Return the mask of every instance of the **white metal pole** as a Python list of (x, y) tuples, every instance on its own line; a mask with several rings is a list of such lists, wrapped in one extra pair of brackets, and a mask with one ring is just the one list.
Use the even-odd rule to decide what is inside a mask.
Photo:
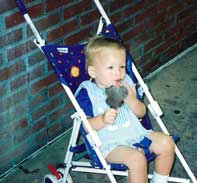
[(98, 9), (102, 16), (105, 20), (107, 25), (111, 24), (111, 22), (105, 11), (102, 6), (99, 0), (94, 0), (95, 3)]
[(45, 44), (45, 40), (43, 40), (38, 32), (31, 19), (28, 14), (24, 14), (24, 17), (26, 21), (29, 25), (36, 38), (37, 42), (35, 43), (39, 45), (39, 47), (46, 45)]

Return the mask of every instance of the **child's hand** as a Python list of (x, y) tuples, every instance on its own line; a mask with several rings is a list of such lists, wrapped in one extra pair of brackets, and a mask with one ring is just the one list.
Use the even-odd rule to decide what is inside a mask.
[(125, 99), (124, 101), (129, 107), (136, 115), (136, 116), (140, 118), (144, 116), (146, 112), (146, 108), (144, 103), (137, 99), (136, 93), (137, 94), (136, 90), (136, 86), (135, 84), (131, 87), (127, 84), (123, 85), (128, 89), (128, 95)]
[(128, 104), (134, 100), (136, 100), (136, 85), (135, 83), (132, 87), (127, 84), (125, 84), (123, 85), (127, 88), (128, 92), (128, 96), (125, 98), (124, 102)]
[(107, 124), (111, 124), (115, 122), (116, 117), (117, 113), (117, 110), (113, 108), (109, 108), (111, 109), (107, 109), (103, 115), (103, 122)]

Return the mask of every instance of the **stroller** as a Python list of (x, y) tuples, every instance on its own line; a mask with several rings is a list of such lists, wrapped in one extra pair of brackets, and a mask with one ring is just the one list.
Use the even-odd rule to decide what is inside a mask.
[[(50, 165), (48, 167), (52, 174), (49, 174), (44, 177), (44, 183), (73, 183), (72, 179), (70, 175), (70, 170), (74, 171), (107, 174), (110, 181), (113, 183), (117, 182), (114, 175), (127, 176), (128, 174), (127, 167), (122, 164), (108, 164), (104, 158), (99, 148), (102, 142), (100, 140), (96, 132), (91, 127), (84, 112), (82, 111), (73, 94), (76, 90), (79, 84), (83, 81), (89, 79), (85, 69), (85, 62), (84, 49), (87, 43), (66, 46), (52, 45), (47, 45), (38, 32), (30, 18), (23, 3), (19, 0), (16, 0), (17, 5), (33, 32), (36, 38), (34, 42), (38, 47), (47, 57), (57, 76), (57, 77), (71, 101), (76, 111), (71, 117), (73, 120), (73, 127), (71, 136), (64, 162), (64, 168), (56, 169), (54, 166)], [(133, 62), (132, 58), (127, 52), (126, 65), (126, 70), (128, 75), (130, 76), (134, 83), (138, 83), (140, 86), (137, 93), (141, 98), (144, 93), (149, 102), (148, 108), (153, 117), (158, 123), (164, 133), (170, 134), (161, 119), (163, 113), (158, 104), (153, 98), (149, 91), (148, 87), (144, 82)], [(96, 34), (102, 34), (106, 36), (117, 40), (121, 40), (118, 34), (115, 30), (103, 8), (98, 0), (93, 0), (102, 16), (100, 20)], [(189, 182), (197, 183), (197, 181), (194, 175), (177, 146), (175, 148), (176, 154), (189, 177), (189, 178), (168, 177), (170, 182), (174, 182), (191, 183)], [(73, 160), (76, 153), (82, 153), (82, 159), (87, 153), (89, 157), (89, 161), (83, 161)], [(148, 129), (152, 128), (148, 115), (145, 115), (142, 120), (143, 126)], [(147, 161), (150, 161), (155, 158), (155, 154), (149, 153), (147, 157)], [(146, 148), (148, 143), (146, 141), (138, 146), (141, 147)], [(79, 135), (81, 135), (84, 143), (80, 144), (78, 143)], [(152, 175), (148, 175), (148, 179), (152, 179)], [(177, 139), (174, 135), (173, 138), (176, 142)], [(84, 126), (88, 130), (84, 131)]]

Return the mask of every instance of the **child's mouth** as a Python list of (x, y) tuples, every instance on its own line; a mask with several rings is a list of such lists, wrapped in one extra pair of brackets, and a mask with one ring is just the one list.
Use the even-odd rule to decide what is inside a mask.
[(114, 80), (114, 85), (116, 86), (120, 86), (122, 80), (120, 79), (116, 79), (118, 80)]

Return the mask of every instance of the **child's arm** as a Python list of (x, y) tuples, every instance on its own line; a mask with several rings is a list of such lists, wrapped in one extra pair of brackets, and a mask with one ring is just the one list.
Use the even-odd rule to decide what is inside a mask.
[(134, 84), (132, 87), (127, 84), (123, 85), (128, 89), (128, 95), (125, 99), (124, 101), (137, 116), (138, 117), (140, 118), (144, 116), (146, 112), (146, 108), (144, 103), (137, 99), (136, 94), (136, 89)]
[(97, 131), (98, 130), (106, 126), (106, 125), (114, 122), (117, 114), (117, 110), (111, 108), (106, 110), (105, 113), (97, 116), (94, 116), (93, 111), (93, 107), (94, 107), (91, 102), (89, 97), (88, 94), (87, 90), (84, 88), (83, 88), (76, 94), (76, 98), (82, 110), (85, 112), (86, 116), (88, 116), (88, 120), (92, 128)]
[(109, 124), (115, 123), (114, 122), (117, 114), (117, 110), (112, 108), (108, 109), (107, 109), (104, 114), (100, 115), (90, 118), (88, 118), (88, 120), (92, 128), (97, 131), (98, 130), (99, 130)]

